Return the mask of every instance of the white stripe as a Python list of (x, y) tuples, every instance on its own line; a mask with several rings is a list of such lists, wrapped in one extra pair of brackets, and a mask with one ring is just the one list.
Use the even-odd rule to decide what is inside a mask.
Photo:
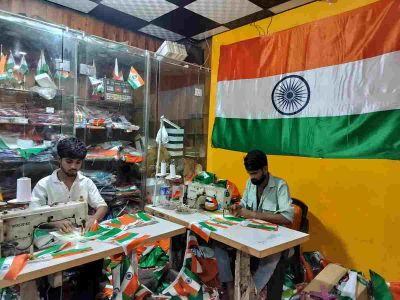
[(184, 129), (167, 128), (166, 128), (168, 134), (182, 134), (183, 136), (184, 132)]
[(183, 156), (183, 151), (168, 151), (170, 155), (170, 156), (174, 157), (179, 156)]
[(9, 256), (8, 258), (7, 256), (3, 263), (0, 267), (0, 280), (3, 280), (6, 275), (9, 271), (14, 260), (15, 256)]
[(174, 144), (168, 143), (167, 145), (166, 143), (166, 148), (171, 149), (183, 149), (183, 144)]
[(183, 136), (168, 136), (168, 140), (171, 142), (180, 142), (182, 141), (183, 143)]
[[(227, 118), (260, 119), (339, 116), (359, 114), (396, 109), (400, 109), (400, 50), (364, 60), (306, 71), (261, 78), (226, 81), (218, 82), (216, 117)], [(310, 87), (311, 95), (309, 103), (303, 110), (292, 116), (280, 114), (272, 104), (271, 95), (276, 84), (284, 77), (291, 74), (305, 77)]]

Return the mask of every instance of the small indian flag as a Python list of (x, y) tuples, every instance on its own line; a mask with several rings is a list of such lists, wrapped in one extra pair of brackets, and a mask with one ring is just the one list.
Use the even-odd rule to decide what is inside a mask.
[(38, 63), (36, 73), (36, 75), (39, 75), (45, 73), (49, 73), (49, 68), (46, 62), (44, 52), (45, 51), (41, 50), (41, 54)]
[(202, 267), (197, 258), (194, 254), (191, 249), (187, 248), (184, 260), (185, 261), (184, 265), (189, 268), (194, 273), (198, 274), (203, 272), (203, 271)]
[(115, 60), (115, 65), (113, 75), (113, 79), (116, 80), (123, 81), (123, 78), (122, 71), (119, 72), (118, 63), (117, 57)]
[(117, 242), (123, 247), (125, 254), (127, 254), (131, 253), (133, 249), (134, 249), (151, 237), (150, 235), (143, 235), (139, 237), (138, 238), (136, 233), (135, 236), (131, 235), (132, 236), (125, 236), (123, 235), (117, 239), (114, 240)]
[(0, 280), (15, 280), (26, 264), (29, 257), (29, 255), (27, 254), (20, 254), (22, 255), (15, 256), (11, 256), (3, 258), (0, 258)]
[(198, 222), (196, 223), (192, 223), (190, 226), (190, 230), (192, 231), (208, 242), (210, 235), (212, 231), (217, 231), (217, 229), (209, 225), (208, 225), (204, 222)]
[(24, 75), (25, 75), (29, 72), (29, 68), (25, 58), (25, 56), (24, 54), (21, 60), (20, 67), (19, 71)]
[(10, 52), (6, 65), (6, 69), (8, 73), (12, 73), (15, 65), (15, 60), (13, 55), (11, 51)]
[(134, 90), (139, 88), (140, 87), (144, 85), (144, 81), (143, 79), (135, 69), (134, 67), (131, 67), (128, 79), (128, 82)]
[(127, 299), (131, 299), (133, 295), (134, 296), (140, 285), (138, 280), (138, 276), (133, 273), (132, 265), (131, 267), (130, 265), (124, 277), (121, 285), (121, 289), (122, 295), (124, 300)]

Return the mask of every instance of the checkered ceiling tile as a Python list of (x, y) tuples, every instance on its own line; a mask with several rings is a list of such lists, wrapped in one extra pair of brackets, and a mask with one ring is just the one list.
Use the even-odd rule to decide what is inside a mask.
[(188, 39), (193, 42), (202, 40), (216, 34), (251, 23), (317, 0), (47, 0), (47, 1), (85, 13), (109, 23), (161, 39), (177, 41)]
[(256, 12), (262, 10), (262, 8), (258, 6), (247, 0), (198, 0), (186, 6), (185, 8), (210, 19), (221, 24), (227, 23), (245, 16)]
[(87, 13), (89, 12), (97, 6), (97, 3), (93, 1), (85, 0), (48, 0), (48, 1), (67, 7), (77, 10), (81, 12)]
[(115, 9), (144, 20), (149, 22), (179, 7), (165, 0), (110, 0), (104, 0), (100, 2), (102, 4)]
[(151, 24), (144, 27), (139, 30), (139, 31), (159, 38), (165, 40), (175, 41), (180, 40), (184, 38), (185, 37), (181, 35), (168, 30), (152, 24)]

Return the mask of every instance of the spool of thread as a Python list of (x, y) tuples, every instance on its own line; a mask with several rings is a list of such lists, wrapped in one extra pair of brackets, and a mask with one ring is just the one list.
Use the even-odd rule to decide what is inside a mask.
[(162, 162), (161, 163), (161, 175), (166, 175), (166, 169), (167, 165), (165, 161), (164, 161)]
[(170, 164), (170, 176), (171, 178), (175, 178), (176, 176), (176, 171), (175, 164)]
[(31, 201), (31, 179), (27, 177), (22, 177), (17, 180), (17, 201), (25, 202), (27, 201)]

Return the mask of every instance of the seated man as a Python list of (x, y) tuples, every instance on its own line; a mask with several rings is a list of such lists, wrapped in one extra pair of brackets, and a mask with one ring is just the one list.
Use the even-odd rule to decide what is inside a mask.
[[(244, 165), (250, 177), (248, 181), (240, 204), (234, 204), (232, 208), (232, 214), (248, 218), (260, 219), (280, 225), (290, 225), (293, 219), (294, 212), (291, 206), (292, 202), (286, 182), (279, 178), (272, 176), (268, 171), (268, 163), (266, 155), (262, 151), (254, 150), (248, 153), (244, 159)], [(266, 286), (276, 267), (281, 257), (281, 252), (261, 259), (251, 258), (255, 265), (254, 270), (252, 272), (259, 299), (266, 299)], [(220, 280), (226, 287), (227, 298), (233, 300), (233, 294), (234, 288), (233, 279), (228, 250), (221, 243), (215, 243), (215, 254), (218, 264)], [(253, 267), (253, 262), (250, 267)]]
[[(108, 210), (107, 204), (101, 196), (96, 186), (92, 180), (82, 175), (79, 171), (86, 156), (87, 152), (85, 144), (75, 138), (66, 138), (59, 141), (57, 145), (57, 151), (60, 168), (55, 170), (52, 174), (40, 180), (32, 191), (32, 203), (34, 206), (43, 205), (52, 205), (56, 203), (64, 203), (78, 200), (82, 197), (88, 204), (92, 208), (96, 211), (94, 215), (90, 216), (85, 225), (85, 230), (88, 231), (93, 225), (95, 221), (101, 222)], [(85, 291), (90, 295), (86, 295), (81, 299), (94, 299), (102, 273), (103, 260), (80, 266), (80, 276), (78, 282), (78, 290)], [(70, 232), (74, 230), (74, 225), (68, 220), (62, 220), (53, 222), (48, 224), (46, 228), (55, 228), (65, 233)], [(32, 295), (26, 299), (36, 299)]]
[[(67, 138), (59, 141), (57, 145), (57, 151), (60, 167), (50, 175), (40, 180), (32, 191), (32, 202), (36, 205), (52, 205), (56, 203), (65, 203), (69, 201), (77, 201), (82, 197), (88, 204), (92, 208), (97, 212), (87, 220), (85, 229), (88, 230), (92, 227), (95, 221), (102, 221), (108, 210), (107, 205), (101, 196), (96, 186), (92, 180), (79, 173), (82, 163), (86, 156), (87, 152), (86, 147), (82, 142), (75, 138)], [(51, 226), (56, 228), (63, 232), (70, 232), (74, 229), (72, 223), (68, 220), (65, 220), (51, 223)]]

